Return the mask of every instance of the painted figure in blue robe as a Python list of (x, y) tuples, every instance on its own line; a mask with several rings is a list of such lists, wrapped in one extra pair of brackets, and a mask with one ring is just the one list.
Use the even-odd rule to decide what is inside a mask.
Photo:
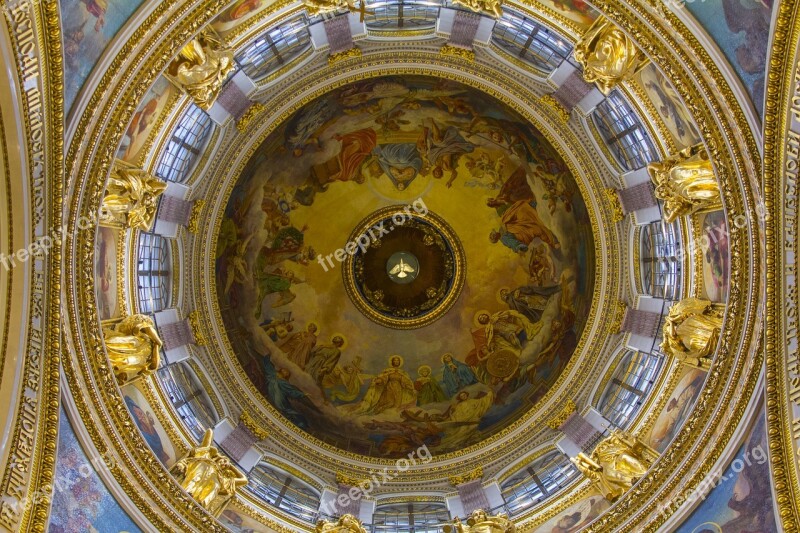
[(159, 460), (166, 465), (170, 459), (170, 457), (165, 450), (160, 436), (157, 431), (152, 413), (143, 410), (131, 397), (125, 395), (124, 400), (138, 427), (148, 445)]
[(442, 357), (443, 369), (443, 376), (442, 383), (447, 394), (451, 398), (455, 396), (459, 391), (468, 386), (475, 384), (479, 382), (472, 369), (467, 365), (453, 358), (452, 354), (447, 353)]
[(389, 178), (398, 190), (404, 190), (418, 175), (422, 167), (423, 162), (418, 152), (416, 144), (389, 144), (379, 145), (374, 148), (372, 152), (380, 168)]
[(307, 395), (287, 380), (291, 377), (290, 371), (284, 368), (276, 369), (269, 355), (265, 355), (262, 360), (262, 368), (264, 372), (266, 380), (266, 390), (268, 398), (273, 406), (284, 416), (289, 420), (302, 429), (309, 427), (305, 418), (292, 404), (292, 400), (301, 401), (307, 401)]

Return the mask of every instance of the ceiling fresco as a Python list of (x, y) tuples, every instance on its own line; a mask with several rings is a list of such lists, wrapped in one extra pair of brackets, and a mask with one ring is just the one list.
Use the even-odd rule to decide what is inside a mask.
[[(434, 454), (449, 453), (482, 441), (522, 417), (547, 393), (572, 357), (589, 314), (595, 274), (593, 234), (586, 207), (574, 177), (545, 137), (506, 105), (476, 90), (453, 82), (427, 77), (384, 78), (351, 84), (311, 102), (269, 135), (253, 156), (232, 191), (218, 235), (216, 254), (216, 288), (224, 325), (237, 358), (254, 385), (281, 415), (312, 436), (346, 451), (381, 458), (401, 457), (425, 443)], [(392, 205), (402, 216), (446, 221), (448, 246), (464, 252), (465, 279), (453, 305), (444, 306), (436, 319), (409, 331), (373, 321), (349, 299), (343, 267), (353, 261), (367, 269), (366, 278), (397, 299), (427, 279), (431, 260), (424, 248), (434, 240), (403, 227), (403, 217), (391, 217), (383, 229), (356, 231), (368, 215)], [(354, 236), (367, 235), (361, 247)], [(384, 241), (395, 248), (378, 250)]]

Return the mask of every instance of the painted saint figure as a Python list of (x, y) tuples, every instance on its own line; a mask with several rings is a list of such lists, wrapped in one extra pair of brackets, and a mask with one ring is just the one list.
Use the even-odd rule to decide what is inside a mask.
[(308, 425), (304, 416), (292, 405), (291, 401), (307, 401), (307, 395), (294, 385), (289, 382), (291, 374), (288, 370), (284, 368), (276, 369), (269, 355), (265, 355), (262, 360), (262, 369), (265, 375), (267, 396), (271, 403), (282, 415), (301, 428), (306, 428)]
[(341, 356), (341, 349), (346, 342), (342, 336), (337, 335), (331, 338), (331, 344), (326, 344), (320, 345), (314, 348), (311, 353), (310, 360), (305, 370), (313, 377), (324, 394), (322, 387), (324, 378), (331, 374), (336, 367)]
[(442, 402), (447, 400), (447, 396), (435, 378), (430, 375), (432, 371), (430, 366), (424, 365), (418, 368), (419, 377), (414, 384), (417, 391), (417, 406), (423, 406), (430, 403), (435, 403)]
[(464, 388), (479, 382), (475, 374), (471, 368), (465, 364), (455, 359), (452, 354), (447, 353), (442, 356), (443, 370), (443, 384), (448, 397), (453, 397)]
[(287, 354), (288, 359), (304, 370), (310, 358), (317, 341), (316, 333), (318, 328), (314, 322), (310, 322), (305, 331), (298, 332), (290, 335), (278, 343), (278, 347)]
[(386, 369), (371, 383), (370, 387), (373, 391), (372, 396), (368, 390), (367, 395), (374, 399), (374, 403), (370, 406), (367, 412), (371, 414), (379, 414), (390, 409), (397, 409), (416, 404), (416, 392), (414, 384), (406, 372), (402, 370), (403, 358), (398, 355), (390, 357), (390, 366)]

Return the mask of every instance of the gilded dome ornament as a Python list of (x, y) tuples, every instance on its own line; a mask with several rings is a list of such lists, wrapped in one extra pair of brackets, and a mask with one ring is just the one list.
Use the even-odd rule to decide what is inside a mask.
[(596, 487), (605, 498), (611, 502), (616, 501), (636, 483), (640, 478), (644, 476), (658, 457), (658, 453), (638, 438), (620, 430), (614, 430), (610, 435), (598, 443), (591, 454), (581, 453), (576, 457), (571, 459), (575, 465)]
[(443, 529), (444, 533), (516, 533), (517, 529), (515, 524), (506, 514), (490, 515), (481, 508), (472, 512), (468, 518), (465, 525), (460, 519), (456, 519), (452, 525), (445, 525)]
[(670, 309), (663, 328), (663, 341), (660, 347), (661, 351), (674, 357), (684, 364), (705, 370), (709, 369), (720, 338), (723, 322), (723, 311), (715, 307), (710, 301), (696, 298), (687, 298), (673, 305)]
[(243, 472), (234, 466), (227, 457), (219, 453), (218, 449), (214, 446), (212, 429), (207, 429), (199, 446), (190, 450), (188, 454), (177, 462), (170, 470), (185, 491), (213, 516), (219, 517), (227, 505), (236, 495), (237, 491), (248, 483), (248, 479)]
[(167, 69), (167, 75), (176, 85), (187, 93), (198, 107), (207, 111), (213, 106), (228, 75), (235, 70), (236, 66), (234, 60), (233, 53), (211, 29), (207, 29), (183, 47)]
[(649, 63), (649, 59), (621, 29), (601, 15), (593, 24), (574, 47), (574, 59), (583, 66), (583, 78), (589, 83), (594, 83), (603, 94), (608, 95), (617, 85), (633, 76), (640, 71)]
[(143, 170), (132, 167), (118, 160), (112, 167), (111, 174), (108, 181), (100, 212), (100, 223), (108, 225), (115, 225), (127, 228), (149, 231), (154, 221), (158, 204), (158, 199), (166, 189), (167, 184), (154, 176)]
[(349, 514), (345, 514), (335, 522), (321, 520), (316, 524), (315, 533), (367, 533), (360, 520)]
[(159, 368), (162, 343), (153, 321), (149, 316), (137, 314), (125, 318), (113, 326), (103, 328), (106, 352), (111, 363), (117, 382), (121, 386), (143, 377), (153, 374)]
[(468, 9), (477, 13), (486, 14), (498, 18), (502, 17), (503, 13), (502, 4), (503, 6), (503, 0), (454, 0), (454, 4), (465, 7)]
[(659, 162), (650, 163), (647, 168), (655, 188), (655, 196), (664, 202), (664, 217), (668, 224), (680, 217), (703, 211), (717, 210), (722, 208), (720, 188), (707, 152), (703, 145), (696, 145), (683, 150)]

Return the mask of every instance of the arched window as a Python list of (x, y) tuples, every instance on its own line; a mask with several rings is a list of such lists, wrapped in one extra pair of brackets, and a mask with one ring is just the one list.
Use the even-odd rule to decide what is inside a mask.
[(302, 13), (267, 31), (241, 52), (236, 58), (237, 63), (241, 65), (244, 72), (253, 80), (258, 80), (278, 70), (288, 64), (311, 46), (311, 41), (308, 29), (309, 22), (306, 14)]
[(630, 105), (618, 91), (613, 91), (605, 100), (598, 105), (593, 115), (598, 130), (612, 153), (623, 168), (629, 171), (642, 168), (657, 158), (657, 153), (650, 136)]
[(305, 483), (271, 465), (261, 463), (250, 472), (247, 490), (270, 505), (285, 512), (294, 517), (309, 523), (316, 523), (320, 501), (320, 497), (317, 491)]
[(565, 455), (558, 451), (554, 451), (533, 462), (503, 482), (501, 489), (507, 512), (513, 516), (517, 515), (542, 502), (554, 495), (570, 484), (571, 481), (577, 478), (578, 472), (575, 466)]
[(663, 363), (663, 357), (642, 352), (628, 351), (621, 356), (621, 360), (600, 400), (597, 410), (617, 428), (625, 429), (636, 415), (643, 404), (644, 400), (651, 391)]
[(211, 117), (194, 104), (191, 104), (180, 118), (177, 125), (170, 136), (163, 154), (156, 167), (155, 174), (160, 177), (167, 180), (181, 183), (188, 179), (190, 173), (208, 138), (212, 128)]
[(413, 30), (431, 29), (435, 27), (439, 12), (440, 2), (434, 1), (420, 1), (390, 0), (388, 1), (367, 2), (367, 10), (374, 12), (366, 15), (364, 19), (368, 30), (377, 31), (391, 31), (400, 29)]
[(676, 300), (680, 294), (681, 288), (681, 265), (677, 255), (680, 245), (679, 231), (675, 223), (667, 224), (660, 220), (643, 227), (640, 240), (641, 254), (642, 291), (647, 295), (668, 300)]
[(139, 301), (139, 312), (146, 314), (161, 311), (169, 306), (172, 278), (170, 259), (169, 244), (165, 238), (154, 234), (140, 232), (138, 246), (137, 286)]
[(407, 503), (379, 505), (373, 515), (372, 533), (439, 533), (443, 525), (451, 521), (451, 516), (444, 503)]
[(187, 427), (197, 440), (201, 440), (206, 429), (215, 427), (219, 420), (219, 416), (202, 384), (192, 368), (185, 361), (166, 366), (158, 371), (157, 376), (176, 411)]
[(504, 50), (546, 72), (552, 71), (568, 57), (573, 47), (567, 39), (526, 17), (504, 8), (504, 14), (497, 22), (493, 30), (493, 41)]

